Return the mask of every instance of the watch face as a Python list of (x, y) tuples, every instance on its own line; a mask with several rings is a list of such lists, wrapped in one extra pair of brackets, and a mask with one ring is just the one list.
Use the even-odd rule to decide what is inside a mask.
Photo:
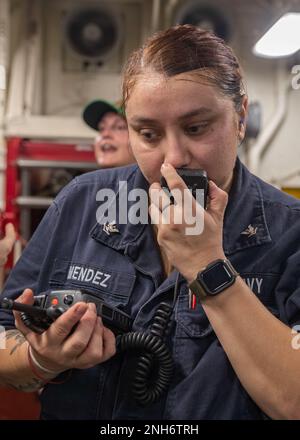
[(202, 283), (205, 285), (206, 289), (210, 291), (210, 294), (214, 294), (218, 293), (223, 290), (223, 286), (227, 286), (234, 281), (234, 277), (228, 270), (226, 266), (223, 262), (219, 262), (211, 267), (206, 269), (201, 275)]

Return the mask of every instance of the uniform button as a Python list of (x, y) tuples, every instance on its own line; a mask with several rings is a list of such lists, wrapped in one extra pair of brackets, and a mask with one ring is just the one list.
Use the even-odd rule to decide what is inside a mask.
[(66, 295), (64, 298), (64, 302), (66, 305), (70, 305), (72, 304), (74, 299), (72, 295)]

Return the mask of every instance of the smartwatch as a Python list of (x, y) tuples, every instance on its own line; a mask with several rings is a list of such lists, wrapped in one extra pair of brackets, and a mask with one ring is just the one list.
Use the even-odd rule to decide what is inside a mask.
[(235, 270), (228, 259), (218, 259), (209, 264), (205, 269), (198, 273), (196, 279), (191, 283), (189, 285), (190, 290), (197, 296), (200, 301), (204, 299), (208, 296), (214, 296), (222, 292), (229, 287), (234, 284), (236, 278), (239, 274)]

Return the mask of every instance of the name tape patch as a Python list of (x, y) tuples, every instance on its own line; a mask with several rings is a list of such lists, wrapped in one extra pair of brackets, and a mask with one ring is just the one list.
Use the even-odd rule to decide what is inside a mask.
[(106, 293), (111, 297), (115, 296), (120, 301), (127, 302), (134, 286), (136, 277), (134, 273), (130, 273), (125, 271), (121, 271), (121, 267), (115, 270), (112, 264), (106, 266), (102, 265), (81, 263), (80, 261), (74, 261), (58, 259), (55, 259), (49, 283), (51, 287), (61, 287), (65, 286), (72, 287), (74, 286), (88, 290), (90, 288), (101, 293)]
[(75, 281), (83, 282), (97, 286), (100, 286), (104, 288), (109, 288), (109, 281), (111, 277), (111, 274), (106, 273), (96, 269), (78, 265), (70, 265), (67, 276), (67, 280), (77, 280)]

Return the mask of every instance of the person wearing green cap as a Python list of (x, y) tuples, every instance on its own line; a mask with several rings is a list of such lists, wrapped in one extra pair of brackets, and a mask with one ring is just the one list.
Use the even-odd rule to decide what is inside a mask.
[(127, 124), (123, 112), (121, 108), (103, 100), (95, 100), (88, 104), (84, 110), (82, 116), (85, 123), (98, 132), (94, 141), (94, 147), (95, 159), (101, 168), (109, 168), (127, 165), (135, 162), (129, 143)]

